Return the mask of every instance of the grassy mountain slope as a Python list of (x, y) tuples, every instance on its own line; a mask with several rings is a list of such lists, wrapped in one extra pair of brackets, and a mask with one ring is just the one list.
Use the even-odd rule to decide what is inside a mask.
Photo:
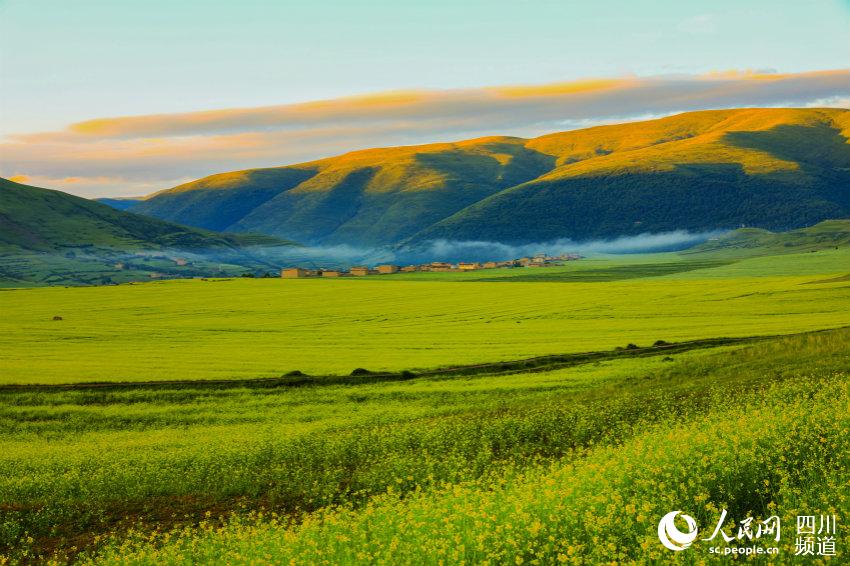
[(838, 109), (743, 109), (693, 112), (656, 120), (591, 128), (534, 138), (493, 137), (452, 143), (367, 150), (290, 167), (253, 170), (216, 175), (152, 195), (132, 210), (175, 221), (216, 230), (254, 231), (310, 242), (373, 245), (444, 238), (527, 242), (566, 237), (583, 239), (682, 229), (708, 230), (749, 225), (769, 229), (790, 229), (850, 214), (850, 147), (847, 143), (850, 111)]
[(486, 138), (453, 144), (438, 144), (359, 151), (294, 167), (263, 169), (216, 175), (153, 195), (132, 210), (210, 229), (261, 232), (311, 242), (354, 242), (362, 244), (381, 244), (397, 242), (492, 194), (539, 176), (553, 167), (553, 158), (524, 147), (525, 140), (518, 138)]
[(94, 199), (95, 201), (109, 206), (118, 210), (126, 210), (138, 204), (143, 199), (128, 197), (121, 197), (117, 198), (100, 198)]
[(130, 208), (135, 212), (212, 230), (228, 230), (247, 214), (282, 192), (291, 189), (316, 174), (313, 168), (270, 168), (218, 174), (151, 195)]
[(63, 285), (118, 283), (164, 277), (185, 277), (203, 275), (238, 275), (248, 271), (259, 273), (274, 272), (290, 255), (298, 253), (298, 248), (274, 237), (251, 234), (218, 234), (115, 209), (100, 203), (51, 190), (24, 185), (0, 178), (0, 286)]
[(536, 139), (529, 144), (559, 155), (559, 165), (544, 176), (481, 201), (417, 235), (417, 239), (480, 239), (512, 242), (539, 241), (562, 237), (585, 239), (684, 229), (699, 231), (748, 225), (771, 229), (788, 229), (850, 214), (850, 150), (846, 110), (808, 110), (758, 109), (690, 113), (645, 123), (594, 128), (573, 134), (567, 133)]
[(837, 247), (844, 247), (850, 245), (850, 220), (829, 220), (810, 227), (781, 233), (774, 233), (767, 230), (752, 228), (738, 229), (681, 253), (688, 255), (719, 252), (741, 256), (764, 255), (772, 255), (786, 253), (798, 253), (802, 251), (814, 251)]
[(0, 247), (40, 251), (50, 251), (84, 245), (106, 248), (157, 248), (161, 247), (206, 248), (236, 246), (240, 240), (238, 236), (221, 235), (114, 209), (106, 205), (60, 192), (21, 184), (0, 178)]

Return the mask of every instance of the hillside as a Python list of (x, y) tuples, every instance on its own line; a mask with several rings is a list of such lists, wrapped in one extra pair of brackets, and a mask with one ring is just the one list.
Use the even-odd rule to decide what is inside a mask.
[(567, 237), (580, 240), (683, 229), (700, 231), (751, 226), (779, 231), (850, 215), (850, 147), (847, 143), (850, 111), (841, 109), (743, 109), (693, 112), (656, 120), (590, 128), (533, 138), (493, 137), (461, 142), (366, 150), (293, 166), (219, 174), (151, 195), (131, 208), (136, 212), (214, 230), (254, 231), (307, 242), (376, 245), (437, 239), (482, 240), (523, 243)]
[(121, 249), (178, 247), (192, 249), (232, 247), (239, 244), (240, 237), (217, 234), (114, 209), (110, 206), (57, 191), (20, 184), (0, 178), (0, 248), (13, 247), (36, 251), (52, 251), (80, 246)]
[[(418, 239), (479, 239), (505, 241), (540, 241), (560, 237), (588, 239), (674, 230), (708, 231), (744, 225), (774, 230), (786, 230), (850, 215), (850, 147), (847, 143), (850, 115), (846, 109), (805, 110), (763, 109), (690, 113), (651, 122), (594, 128), (582, 132), (558, 134), (534, 140), (528, 145), (560, 154), (560, 165), (542, 177), (507, 190), (466, 209), (419, 234)], [(588, 156), (587, 149), (595, 144), (595, 156)]]
[(20, 184), (0, 178), (0, 286), (109, 283), (124, 282), (151, 278), (205, 275), (234, 275), (249, 271), (263, 273), (276, 270), (284, 258), (296, 252), (291, 243), (269, 236), (249, 234), (219, 234), (114, 209), (110, 206), (57, 191)]
[(732, 231), (718, 238), (715, 238), (681, 253), (685, 255), (720, 252), (741, 256), (760, 255), (772, 255), (786, 253), (795, 253), (850, 246), (850, 220), (829, 220), (810, 227), (779, 233), (774, 233), (767, 230), (752, 228), (745, 228)]
[(409, 237), (460, 210), (504, 189), (535, 178), (552, 168), (553, 158), (524, 147), (525, 140), (505, 137), (481, 139), (458, 143), (367, 150), (296, 166), (245, 171), (215, 175), (153, 195), (131, 209), (137, 212), (209, 229), (260, 232), (310, 242), (374, 245), (394, 243)]
[(109, 206), (118, 210), (126, 210), (139, 203), (141, 199), (135, 198), (97, 198), (96, 201)]

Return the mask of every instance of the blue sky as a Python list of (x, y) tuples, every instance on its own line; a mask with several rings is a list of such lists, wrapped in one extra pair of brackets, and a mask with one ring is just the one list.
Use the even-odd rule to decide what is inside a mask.
[[(0, 4), (0, 135), (60, 131), (73, 123), (96, 118), (280, 105), (395, 90), (472, 89), (489, 86), (565, 82), (600, 77), (696, 75), (729, 70), (789, 73), (850, 68), (850, 2), (843, 0), (774, 1), (758, 0), (651, 0), (562, 0), (296, 1), (98, 0), (4, 0)], [(15, 164), (5, 164), (0, 172), (7, 175)]]
[(0, 9), (0, 52), (2, 56), (3, 133), (51, 128), (92, 117), (278, 104), (385, 90), (420, 88), (460, 88), (487, 85), (540, 83), (632, 73), (647, 75), (735, 69), (771, 69), (782, 72), (850, 67), (850, 8), (847, 1), (829, 0), (786, 1), (742, 0), (561, 1), (547, 0), (309, 1), (83, 0), (6, 0)]

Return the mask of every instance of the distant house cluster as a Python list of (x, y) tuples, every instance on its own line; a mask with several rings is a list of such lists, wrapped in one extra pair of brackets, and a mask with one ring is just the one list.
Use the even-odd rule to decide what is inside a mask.
[(504, 261), (450, 263), (446, 262), (434, 262), (416, 265), (401, 266), (388, 264), (374, 267), (360, 266), (352, 267), (348, 270), (334, 269), (311, 269), (296, 267), (289, 267), (281, 270), (281, 277), (286, 279), (297, 278), (324, 277), (357, 277), (398, 273), (425, 272), (465, 272), (486, 269), (526, 267), (533, 268), (559, 264), (563, 262), (577, 260), (582, 257), (578, 254), (565, 254), (557, 256), (550, 256), (546, 254), (538, 254), (534, 256)]

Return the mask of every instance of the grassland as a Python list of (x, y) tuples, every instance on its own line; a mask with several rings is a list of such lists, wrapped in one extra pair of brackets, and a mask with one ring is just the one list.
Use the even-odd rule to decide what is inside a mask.
[[(86, 548), (82, 561), (99, 545), (105, 562), (133, 559), (138, 563), (243, 562), (351, 563), (356, 562), (427, 563), (516, 559), (548, 563), (561, 554), (590, 563), (607, 555), (625, 561), (660, 556), (658, 545), (647, 545), (661, 509), (686, 507), (703, 521), (716, 507), (763, 516), (779, 504), (783, 511), (847, 509), (846, 493), (837, 488), (847, 477), (847, 347), (850, 331), (834, 330), (738, 346), (592, 363), (550, 372), (455, 378), (421, 378), (402, 382), (273, 389), (203, 388), (4, 390), (0, 455), (0, 508), (3, 512), (2, 539), (18, 556)], [(596, 514), (613, 527), (608, 531), (588, 520)]]
[[(795, 514), (850, 513), (849, 328), (848, 249), (741, 258), (736, 253), (674, 254), (588, 259), (553, 268), (454, 274), (432, 273), (340, 280), (193, 280), (101, 287), (0, 290), (0, 360), (0, 555), (18, 561), (160, 564), (213, 563), (408, 564), (471, 563), (646, 563), (671, 559), (654, 537), (659, 516), (681, 507), (707, 526), (724, 507), (735, 519), (779, 513), (789, 526)], [(598, 355), (550, 358), (548, 365), (516, 363), (438, 374), (419, 370), (592, 350)], [(416, 374), (335, 379), (360, 366), (377, 371), (416, 370)], [(297, 368), (317, 377), (262, 384), (252, 378), (279, 376)], [(679, 561), (711, 560), (703, 545), (697, 545)], [(794, 553), (790, 529), (782, 542), (785, 556)], [(652, 347), (656, 340), (694, 343)], [(81, 384), (87, 381), (111, 382), (107, 387)]]
[[(710, 530), (723, 508), (739, 519), (779, 514), (787, 537), (779, 544), (783, 554), (770, 563), (793, 563), (793, 528), (797, 514), (835, 514), (843, 518), (850, 509), (847, 486), (850, 479), (850, 419), (846, 361), (822, 373), (783, 357), (779, 350), (825, 354), (831, 347), (846, 348), (847, 334), (833, 334), (822, 342), (790, 340), (706, 359), (722, 377), (733, 364), (737, 373), (732, 379), (694, 378), (704, 366), (698, 363), (675, 367), (642, 385), (657, 388), (655, 395), (619, 397), (608, 407), (577, 397), (550, 397), (532, 417), (518, 418), (502, 430), (515, 450), (530, 449), (541, 436), (566, 452), (501, 453), (469, 428), (441, 429), (442, 434), (462, 446), (471, 444), (500, 455), (496, 472), (485, 468), (476, 480), (430, 485), (413, 464), (383, 470), (395, 481), (366, 503), (327, 507), (293, 521), (276, 515), (239, 516), (218, 527), (213, 521), (151, 538), (147, 533), (112, 543), (92, 562), (132, 564), (204, 562), (346, 564), (421, 564), (468, 563), (511, 564), (690, 563), (722, 562), (706, 553), (710, 543), (698, 542), (684, 555), (673, 556), (656, 541), (656, 519), (673, 509), (685, 508)], [(776, 376), (764, 359), (788, 362), (797, 370)], [(568, 419), (551, 405), (591, 409)], [(839, 563), (846, 558), (846, 548), (834, 557)], [(485, 429), (502, 424), (487, 419)], [(468, 470), (481, 460), (461, 464)], [(548, 408), (555, 415), (540, 418)], [(726, 530), (735, 533), (735, 521)]]
[[(359, 367), (380, 372), (515, 359), (538, 355), (610, 349), (630, 342), (645, 346), (659, 340), (675, 341), (727, 336), (771, 335), (848, 325), (849, 288), (844, 281), (822, 282), (847, 274), (850, 254), (846, 248), (813, 253), (748, 259), (712, 267), (671, 256), (573, 262), (563, 268), (491, 271), (470, 275), (440, 274), (337, 280), (191, 280), (105, 287), (8, 290), (0, 292), (0, 355), (3, 361), (2, 383), (50, 383), (272, 377), (296, 370), (315, 375), (346, 374)], [(682, 270), (659, 277), (658, 265), (680, 265)]]

